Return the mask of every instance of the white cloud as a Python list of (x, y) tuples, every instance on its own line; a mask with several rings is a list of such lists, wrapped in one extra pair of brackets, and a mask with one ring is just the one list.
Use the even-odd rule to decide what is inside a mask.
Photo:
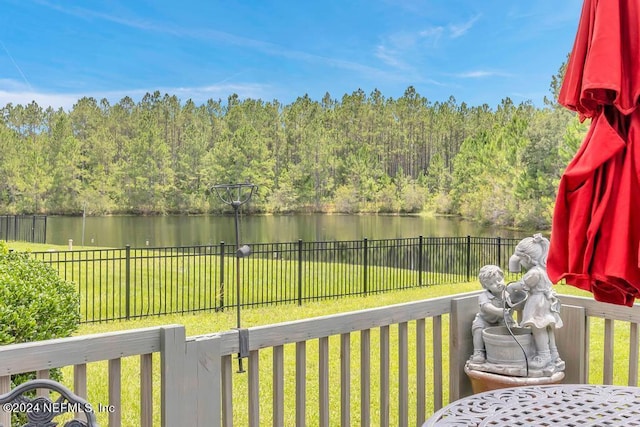
[(511, 74), (499, 71), (479, 70), (470, 71), (453, 74), (454, 77), (463, 78), (475, 78), (496, 77), (509, 77)]
[[(447, 86), (442, 83), (424, 75), (426, 69), (422, 61), (425, 55), (429, 55), (429, 51), (440, 49), (443, 41), (449, 40), (461, 37), (469, 31), (480, 18), (479, 14), (466, 21), (458, 24), (438, 25), (429, 26), (418, 31), (401, 30), (382, 37), (382, 41), (375, 48), (373, 53), (381, 62), (395, 70), (397, 74), (402, 73), (405, 79), (441, 86)], [(464, 78), (476, 78), (505, 74), (496, 72), (479, 70), (461, 74), (456, 77)]]
[(13, 91), (19, 91), (28, 90), (28, 86), (24, 84), (26, 83), (15, 81), (17, 80), (9, 79), (1, 79), (0, 77), (0, 91), (2, 90)]
[(413, 33), (404, 31), (396, 33), (388, 37), (389, 40), (401, 45), (410, 45), (414, 44), (418, 41), (435, 46), (444, 37), (451, 39), (459, 38), (467, 33), (483, 15), (479, 14), (462, 23), (452, 23), (445, 25), (434, 25)]
[(481, 17), (480, 13), (467, 21), (463, 23), (459, 24), (452, 24), (448, 25), (449, 35), (452, 38), (457, 38), (462, 36), (467, 33), (480, 18)]
[(118, 103), (121, 99), (127, 96), (133, 99), (141, 98), (148, 93), (152, 93), (157, 90), (164, 94), (176, 95), (182, 102), (191, 99), (197, 103), (203, 103), (210, 99), (220, 99), (224, 100), (231, 94), (236, 93), (240, 98), (267, 99), (272, 97), (272, 91), (270, 86), (256, 83), (234, 83), (216, 84), (198, 87), (174, 87), (140, 89), (79, 93), (58, 93), (40, 92), (26, 88), (24, 84), (3, 78), (0, 82), (0, 108), (10, 103), (14, 105), (27, 105), (34, 101), (42, 108), (51, 107), (55, 109), (62, 108), (66, 110), (71, 110), (78, 100), (84, 97), (92, 97), (98, 100), (107, 99), (111, 105)]
[(445, 28), (441, 26), (435, 26), (419, 31), (418, 35), (420, 39), (425, 40), (429, 42), (429, 44), (436, 45), (441, 38), (445, 30)]
[(10, 103), (14, 105), (27, 105), (35, 101), (39, 106), (45, 109), (50, 106), (55, 109), (62, 108), (66, 110), (70, 109), (75, 104), (79, 98), (77, 96), (69, 94), (55, 94), (31, 92), (27, 91), (21, 92), (10, 92), (0, 89), (0, 106), (4, 107), (6, 105)]
[(401, 56), (397, 50), (390, 49), (383, 45), (378, 45), (376, 49), (375, 56), (385, 63), (387, 65), (394, 68), (401, 69), (406, 69), (408, 68), (407, 64), (400, 60), (399, 57)]

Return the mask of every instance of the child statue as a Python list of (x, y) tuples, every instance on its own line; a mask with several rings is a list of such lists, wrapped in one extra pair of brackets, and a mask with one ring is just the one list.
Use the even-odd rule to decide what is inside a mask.
[(501, 326), (505, 325), (505, 318), (510, 326), (514, 326), (516, 322), (514, 321), (510, 310), (505, 308), (505, 302), (503, 298), (505, 287), (503, 271), (497, 265), (485, 265), (480, 270), (478, 275), (480, 283), (485, 291), (479, 295), (478, 300), (480, 310), (476, 315), (472, 324), (472, 328), (474, 352), (469, 361), (473, 363), (484, 363), (486, 360), (486, 354), (485, 345), (482, 332), (485, 328), (493, 326)]
[(532, 237), (526, 238), (519, 242), (509, 262), (509, 271), (518, 272), (523, 268), (527, 271), (519, 281), (509, 284), (506, 291), (524, 291), (528, 293), (528, 297), (525, 302), (522, 311), (521, 326), (531, 328), (535, 346), (536, 354), (529, 364), (530, 368), (541, 369), (553, 364), (558, 365), (563, 363), (558, 354), (555, 339), (555, 329), (564, 326), (559, 314), (561, 304), (557, 298), (551, 282), (547, 275), (546, 264), (549, 245), (549, 241), (540, 234), (536, 234)]

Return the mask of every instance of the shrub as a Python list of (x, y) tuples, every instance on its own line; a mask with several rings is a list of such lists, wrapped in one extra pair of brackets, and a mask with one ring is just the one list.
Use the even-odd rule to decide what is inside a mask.
[[(9, 252), (5, 243), (0, 240), (0, 345), (57, 338), (69, 336), (78, 329), (80, 319), (79, 308), (79, 298), (72, 283), (61, 279), (51, 267), (40, 261), (31, 258), (27, 253)], [(35, 373), (25, 373), (12, 376), (13, 387), (35, 377)], [(21, 425), (25, 420), (24, 414), (13, 413), (12, 417), (14, 425)], [(59, 369), (54, 369), (49, 372), (52, 379), (61, 381), (61, 373)]]
[(79, 299), (73, 284), (60, 278), (55, 270), (41, 261), (35, 260), (25, 253), (0, 251), (0, 267), (0, 344), (18, 343), (70, 336), (78, 328), (80, 319), (79, 310)]
[(334, 200), (335, 200), (335, 210), (340, 213), (355, 213), (360, 211), (360, 207), (359, 196), (357, 189), (351, 185), (346, 186), (342, 186), (337, 189)]
[(424, 208), (426, 199), (424, 190), (420, 187), (413, 184), (411, 185), (404, 186), (400, 195), (401, 210), (406, 213), (416, 213), (421, 212)]

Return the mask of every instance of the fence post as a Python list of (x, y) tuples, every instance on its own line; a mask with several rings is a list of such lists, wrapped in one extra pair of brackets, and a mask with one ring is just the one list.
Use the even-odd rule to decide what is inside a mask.
[(220, 245), (220, 292), (219, 307), (220, 311), (224, 311), (224, 295), (225, 291), (224, 287), (225, 279), (225, 242), (221, 240)]
[(419, 238), (418, 262), (418, 286), (421, 287), (422, 285), (423, 262), (423, 238), (422, 234)]
[(469, 281), (471, 280), (471, 236), (468, 235), (466, 238), (467, 261), (466, 270), (466, 280)]
[(36, 221), (36, 217), (34, 214), (32, 217), (32, 231), (31, 242), (34, 243), (35, 243), (35, 239)]
[(302, 304), (302, 274), (303, 268), (302, 262), (303, 248), (302, 239), (299, 239), (298, 242), (298, 305), (301, 306)]
[(125, 298), (125, 315), (127, 320), (131, 319), (130, 318), (130, 304), (131, 282), (130, 259), (130, 249), (131, 249), (130, 245), (125, 245), (125, 287), (126, 285), (125, 291), (126, 293)]
[(369, 294), (368, 293), (368, 276), (367, 272), (368, 268), (368, 239), (364, 237), (363, 244), (363, 290), (365, 295)]
[(47, 216), (44, 216), (44, 230), (43, 243), (46, 244), (47, 242)]
[(184, 400), (186, 392), (185, 382), (191, 382), (193, 378), (185, 378), (186, 346), (186, 335), (184, 326), (178, 325), (169, 325), (160, 328), (160, 353), (161, 357), (160, 366), (161, 389), (160, 396), (161, 426), (166, 427), (181, 425), (185, 418), (184, 414), (186, 406), (182, 404)]
[(497, 260), (496, 265), (501, 266), (501, 238), (499, 235), (497, 238)]

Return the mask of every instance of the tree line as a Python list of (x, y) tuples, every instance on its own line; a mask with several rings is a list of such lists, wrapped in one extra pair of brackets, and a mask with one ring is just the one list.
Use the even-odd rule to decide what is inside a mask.
[[(549, 101), (543, 108), (535, 108), (529, 101), (518, 104), (506, 97), (494, 110), (487, 105), (469, 106), (454, 99), (432, 103), (410, 86), (399, 99), (387, 98), (378, 90), (366, 95), (361, 89), (335, 100), (327, 93), (319, 102), (306, 95), (287, 105), (231, 95), (225, 102), (212, 100), (200, 105), (158, 92), (148, 93), (137, 103), (127, 96), (112, 106), (106, 99), (81, 98), (70, 110), (43, 108), (34, 102), (27, 105), (7, 105), (0, 110), (0, 213), (78, 214), (85, 210), (90, 214), (126, 213), (147, 214), (219, 212), (226, 208), (210, 191), (214, 184), (248, 182), (259, 185), (249, 209), (258, 212), (347, 212), (411, 213), (424, 212), (459, 215), (499, 226), (548, 227), (560, 174), (578, 147), (586, 128), (569, 112)], [(552, 79), (552, 92), (557, 90), (557, 76)]]

